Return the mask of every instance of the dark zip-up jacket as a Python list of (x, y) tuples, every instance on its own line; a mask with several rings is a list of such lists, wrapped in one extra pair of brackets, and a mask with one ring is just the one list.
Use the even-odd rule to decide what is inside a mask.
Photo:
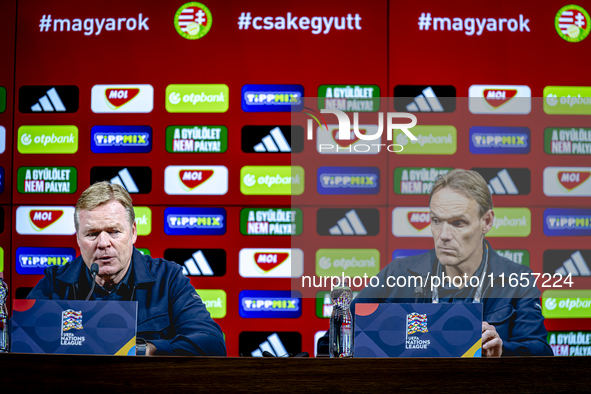
[[(156, 348), (155, 355), (179, 355), (226, 356), (226, 350), (222, 332), (218, 324), (213, 321), (203, 302), (190, 283), (189, 279), (182, 274), (182, 269), (178, 264), (161, 259), (143, 255), (134, 247), (132, 259), (132, 272), (128, 284), (132, 289), (129, 301), (138, 301), (138, 313), (137, 336), (153, 344)], [(91, 289), (83, 259), (79, 257), (64, 266), (53, 266), (45, 269), (45, 275), (26, 298), (34, 299), (84, 300)]]
[[(490, 284), (489, 274), (493, 275), (493, 286), (485, 289), (482, 300), (483, 306), (483, 320), (494, 326), (503, 342), (502, 356), (552, 356), (553, 352), (547, 341), (547, 333), (541, 311), (540, 298), (540, 291), (533, 285), (534, 277), (529, 267), (517, 264), (497, 254), (489, 245), (489, 267), (486, 273), (486, 281)], [(368, 286), (360, 292), (353, 302), (353, 308), (355, 303), (373, 303), (377, 302), (400, 303), (431, 302), (432, 293), (429, 285), (424, 290), (422, 296), (417, 298), (416, 286), (392, 287), (387, 285), (387, 278), (403, 276), (407, 278), (406, 283), (412, 283), (408, 278), (419, 276), (425, 278), (428, 274), (435, 275), (438, 262), (434, 248), (425, 254), (396, 259), (378, 273), (379, 284), (375, 287)], [(529, 286), (510, 286), (508, 279), (514, 272), (521, 281), (521, 273), (531, 282)], [(472, 302), (472, 299), (457, 299), (453, 302)], [(501, 273), (504, 273), (504, 287), (502, 283)]]

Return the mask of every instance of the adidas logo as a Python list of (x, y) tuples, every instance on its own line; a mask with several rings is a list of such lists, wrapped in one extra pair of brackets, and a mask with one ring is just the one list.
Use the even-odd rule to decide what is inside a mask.
[(129, 193), (139, 193), (139, 189), (129, 171), (126, 167), (118, 172), (118, 175), (112, 178), (110, 181), (113, 184), (117, 184), (124, 187)]
[(414, 98), (414, 102), (411, 103), (406, 106), (407, 111), (412, 112), (443, 112), (444, 110), (432, 87), (426, 87), (422, 92), (422, 94), (420, 94)]
[(31, 111), (36, 112), (65, 112), (66, 108), (56, 90), (54, 86), (51, 89), (47, 91), (45, 95), (39, 99), (38, 103), (31, 106)]
[(491, 194), (520, 194), (515, 184), (505, 168), (497, 173), (497, 176), (492, 178), (489, 182), (488, 187)]
[(267, 341), (265, 341), (259, 345), (259, 348), (251, 352), (252, 357), (263, 357), (263, 351), (267, 351), (277, 357), (284, 357), (288, 353), (280, 339), (277, 333), (273, 333), (273, 334), (267, 337)]
[(329, 233), (332, 235), (367, 235), (367, 231), (358, 215), (355, 210), (350, 210), (352, 211), (347, 212), (343, 218), (337, 221), (337, 225), (334, 226), (329, 229)]
[(567, 276), (569, 273), (573, 276), (591, 276), (591, 272), (580, 251), (577, 251), (571, 255), (571, 258), (565, 261), (562, 266), (556, 269), (555, 273), (560, 274), (563, 276)]
[(253, 148), (255, 152), (277, 152), (288, 153), (292, 151), (290, 145), (284, 136), (279, 127), (276, 127), (270, 131), (270, 134), (262, 138), (262, 142), (257, 144)]
[(201, 250), (199, 250), (193, 254), (191, 258), (186, 260), (182, 269), (183, 275), (188, 276), (213, 276), (214, 273), (206, 258)]

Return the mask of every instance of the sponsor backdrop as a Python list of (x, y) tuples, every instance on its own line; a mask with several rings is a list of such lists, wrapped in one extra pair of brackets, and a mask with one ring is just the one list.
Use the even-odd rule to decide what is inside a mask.
[[(291, 276), (349, 273), (374, 275), (394, 258), (413, 255), (432, 247), (427, 194), (436, 176), (457, 167), (474, 169), (484, 176), (495, 199), (497, 221), (489, 238), (494, 248), (517, 263), (529, 265), (535, 273), (572, 273), (575, 290), (591, 286), (589, 239), (591, 232), (591, 127), (590, 82), (582, 67), (591, 60), (589, 10), (563, 1), (502, 1), (493, 7), (472, 2), (332, 1), (185, 2), (104, 1), (91, 6), (75, 1), (8, 0), (0, 4), (0, 50), (6, 60), (0, 70), (0, 264), (13, 298), (24, 298), (48, 266), (66, 264), (78, 254), (71, 212), (81, 191), (100, 179), (124, 185), (135, 201), (139, 237), (136, 246), (144, 253), (178, 262), (225, 333), (229, 355), (314, 351), (314, 337), (329, 326), (330, 302), (323, 289), (314, 289), (314, 295), (289, 293)], [(291, 126), (290, 108), (303, 112), (303, 97), (316, 97), (313, 109), (336, 108), (352, 112), (369, 112), (359, 126), (364, 135), (376, 134), (375, 112), (409, 112), (417, 114), (419, 143), (412, 143), (397, 129), (393, 139), (406, 147), (401, 155), (371, 150), (358, 157), (320, 150), (320, 144), (334, 142), (338, 126), (332, 117), (327, 130), (314, 127), (312, 141), (306, 139), (306, 123)], [(590, 297), (552, 290), (542, 301), (556, 353), (586, 355), (591, 327)], [(315, 238), (315, 242), (292, 249), (291, 236)], [(356, 148), (358, 142), (352, 140), (338, 146)], [(394, 102), (381, 102), (380, 97), (394, 97)], [(562, 62), (574, 66), (565, 72)]]

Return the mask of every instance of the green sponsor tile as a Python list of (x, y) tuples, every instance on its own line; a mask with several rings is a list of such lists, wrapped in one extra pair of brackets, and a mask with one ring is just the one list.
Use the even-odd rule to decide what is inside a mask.
[(506, 258), (512, 261), (517, 264), (523, 265), (530, 266), (530, 253), (526, 250), (495, 250), (495, 252), (501, 256)]
[(320, 85), (318, 89), (318, 109), (335, 109), (347, 112), (375, 112), (380, 110), (380, 88), (376, 85)]
[[(543, 315), (546, 318), (591, 318), (591, 290), (553, 290), (545, 290), (542, 295)], [(558, 278), (551, 278), (549, 281), (547, 277), (540, 276), (537, 283), (539, 287), (556, 286), (559, 284), (565, 287), (570, 286), (565, 283), (566, 277), (558, 282)]]
[(527, 208), (494, 208), (494, 212), (495, 216), (492, 228), (486, 235), (488, 237), (526, 237), (530, 235), (531, 231), (531, 211)]
[(144, 255), (151, 255), (150, 250), (145, 248), (137, 248), (138, 251)]
[(190, 125), (186, 126), (174, 125), (166, 127), (166, 151), (172, 153), (223, 153), (227, 151), (228, 135), (228, 130), (226, 126), (216, 125)]
[(578, 155), (591, 155), (591, 128), (575, 127), (570, 128), (549, 127), (544, 130), (544, 149), (547, 154)]
[(454, 126), (444, 125), (430, 125), (426, 126), (416, 126), (408, 130), (418, 139), (416, 141), (410, 140), (402, 130), (394, 130), (394, 139), (393, 143), (402, 145), (404, 147), (402, 151), (396, 153), (401, 154), (411, 154), (415, 155), (424, 154), (429, 154), (450, 155), (455, 153), (457, 149), (457, 131)]
[(227, 306), (227, 296), (225, 290), (215, 289), (197, 289), (196, 292), (198, 293), (210, 314), (212, 318), (223, 318), (226, 316)]
[(20, 167), (17, 172), (17, 189), (19, 193), (28, 194), (71, 194), (77, 192), (77, 169), (74, 167)]
[(6, 91), (5, 87), (1, 87), (0, 85), (0, 113), (1, 113), (5, 112), (6, 108), (6, 97), (7, 99)]
[(591, 331), (552, 331), (548, 333), (547, 339), (548, 343), (552, 348), (555, 356), (591, 356)]
[(227, 85), (223, 84), (173, 84), (167, 86), (165, 94), (165, 104), (166, 110), (170, 113), (219, 113), (226, 112), (229, 107), (229, 89)]
[(435, 180), (438, 175), (442, 175), (452, 170), (454, 168), (414, 167), (397, 167), (394, 172), (394, 192), (397, 194), (415, 194), (419, 195), (424, 194), (429, 194)]
[(240, 189), (243, 195), (301, 195), (304, 191), (304, 169), (299, 166), (246, 166), (241, 168), (240, 179)]
[(303, 213), (301, 209), (293, 208), (245, 208), (241, 210), (240, 219), (240, 230), (242, 235), (282, 235), (286, 236), (295, 235), (300, 235), (302, 231)]
[(366, 274), (369, 277), (377, 275), (380, 270), (380, 252), (376, 249), (319, 249), (316, 253), (316, 265), (315, 269), (316, 275), (320, 277), (327, 276), (339, 276), (343, 275), (351, 277), (356, 276), (362, 277)]
[(134, 207), (136, 226), (137, 224), (137, 235), (142, 236), (148, 235), (151, 233), (152, 223), (152, 213), (150, 207)]
[(2, 247), (0, 247), (0, 272), (3, 272), (4, 270), (4, 251)]
[(78, 148), (78, 127), (70, 125), (54, 125), (50, 126), (21, 126), (18, 130), (18, 142), (17, 147), (19, 152), (23, 154), (72, 154), (77, 152)]
[(543, 106), (545, 114), (583, 115), (591, 115), (591, 87), (572, 86), (548, 86), (544, 88), (543, 95)]

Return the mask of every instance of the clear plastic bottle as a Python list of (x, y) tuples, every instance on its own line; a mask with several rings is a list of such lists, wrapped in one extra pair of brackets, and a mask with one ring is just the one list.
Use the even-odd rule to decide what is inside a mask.
[(352, 292), (346, 277), (344, 281), (341, 279), (331, 292), (331, 298), (333, 305), (330, 321), (329, 338), (329, 351), (330, 357), (337, 357), (341, 358), (348, 357), (353, 357), (354, 349), (353, 343), (354, 339), (354, 333), (352, 315), (350, 308), (352, 297)]
[(8, 315), (8, 311), (6, 303), (8, 296), (8, 288), (6, 284), (3, 279), (3, 274), (4, 273), (0, 272), (0, 353), (7, 352), (9, 351)]

